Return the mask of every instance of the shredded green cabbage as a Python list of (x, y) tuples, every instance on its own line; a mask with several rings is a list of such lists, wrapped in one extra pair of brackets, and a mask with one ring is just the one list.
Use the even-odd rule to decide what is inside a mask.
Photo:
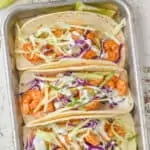
[(80, 131), (80, 129), (90, 121), (90, 119), (89, 119), (85, 120), (85, 121), (81, 123), (77, 126), (69, 133), (69, 137), (72, 138), (74, 138), (76, 134)]
[(109, 73), (105, 79), (100, 85), (100, 87), (102, 87), (114, 76), (115, 72), (110, 72), (112, 73)]
[(60, 146), (60, 144), (57, 139), (56, 136), (56, 134), (48, 132), (43, 131), (41, 130), (37, 130), (36, 132), (36, 136), (42, 139), (47, 142), (53, 143)]

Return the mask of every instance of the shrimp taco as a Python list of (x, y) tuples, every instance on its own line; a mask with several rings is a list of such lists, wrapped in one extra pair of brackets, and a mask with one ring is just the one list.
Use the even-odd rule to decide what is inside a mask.
[(110, 117), (105, 116), (101, 117), (96, 117), (91, 119), (87, 117), (88, 118), (80, 119), (72, 119), (65, 121), (62, 119), (61, 121), (52, 123), (46, 123), (41, 126), (38, 126), (30, 128), (24, 127), (24, 150), (30, 150), (28, 149), (37, 150), (35, 149), (42, 150), (114, 150), (112, 149), (119, 150), (136, 150), (136, 134), (134, 126), (134, 123), (130, 114), (126, 114), (126, 115), (114, 117)]
[(29, 122), (29, 121), (43, 117), (54, 119), (57, 115), (57, 118), (70, 116), (71, 115), (82, 115), (82, 117), (87, 114), (91, 115), (94, 114), (113, 114), (130, 112), (133, 107), (133, 100), (130, 94), (130, 91), (128, 87), (127, 75), (125, 70), (116, 67), (104, 66), (95, 66), (91, 66), (79, 67), (70, 67), (57, 69), (26, 71), (22, 74), (20, 82), (20, 99), (21, 107), (23, 115), (25, 122)]
[(125, 63), (125, 57), (126, 51), (125, 40), (122, 28), (125, 24), (125, 19), (122, 20), (120, 24), (117, 24), (112, 18), (98, 14), (93, 13), (89, 12), (71, 11), (65, 11), (67, 12), (62, 12), (39, 16), (32, 19), (24, 23), (21, 28), (17, 24), (16, 43), (16, 51), (15, 49), (16, 57), (16, 62), (18, 70), (23, 70), (35, 68), (61, 68), (71, 66), (90, 65), (118, 65), (123, 67)]

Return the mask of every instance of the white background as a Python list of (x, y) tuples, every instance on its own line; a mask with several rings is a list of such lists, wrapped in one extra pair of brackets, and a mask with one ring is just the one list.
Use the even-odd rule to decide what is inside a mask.
[[(7, 99), (7, 95), (5, 87), (6, 83), (5, 81), (3, 65), (1, 51), (0, 54), (0, 150), (15, 150), (13, 146), (13, 139), (14, 139), (12, 135), (12, 126), (10, 113), (8, 100)], [(137, 16), (140, 20), (142, 24), (141, 25), (141, 29), (138, 31), (140, 36), (141, 33), (142, 34), (144, 39), (142, 45), (143, 43), (143, 49), (142, 47), (139, 53), (140, 53), (141, 62), (141, 66), (150, 66), (150, 16), (150, 0), (128, 0), (132, 7), (133, 8), (139, 11), (141, 17)], [(1, 10), (0, 13), (0, 20), (4, 18), (4, 16), (9, 9), (5, 10)], [(18, 0), (16, 4), (14, 5), (18, 4), (30, 2), (31, 4), (32, 0)], [(139, 25), (137, 21), (135, 25), (135, 27)], [(33, 0), (36, 2), (37, 2), (41, 0)], [(41, 1), (45, 2), (48, 0), (42, 0)], [(0, 28), (1, 26), (1, 20), (0, 22)], [(149, 127), (150, 129), (150, 124)]]

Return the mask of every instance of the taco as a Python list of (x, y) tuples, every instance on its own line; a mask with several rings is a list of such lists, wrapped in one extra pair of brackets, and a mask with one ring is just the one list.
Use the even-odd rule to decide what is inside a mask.
[(59, 68), (71, 66), (90, 65), (118, 65), (123, 67), (125, 63), (126, 52), (125, 39), (121, 28), (125, 25), (125, 19), (122, 20), (120, 24), (117, 24), (112, 18), (98, 14), (93, 13), (89, 12), (71, 11), (65, 11), (67, 12), (62, 12), (39, 16), (32, 19), (24, 23), (21, 28), (17, 24), (16, 43), (16, 51), (15, 49), (16, 57), (16, 62), (18, 70), (23, 70), (35, 68)]
[(52, 70), (53, 69), (46, 70), (42, 70), (26, 71), (22, 74), (20, 82), (20, 102), (23, 115), (25, 122), (40, 118), (45, 116), (54, 119), (57, 115), (57, 118), (62, 117), (73, 115), (82, 115), (90, 114), (88, 115), (97, 114), (113, 114), (130, 112), (133, 107), (133, 100), (131, 96), (130, 91), (128, 87), (127, 75), (125, 70), (116, 67), (102, 66), (95, 66), (91, 66), (79, 67), (70, 67)]
[(114, 150), (112, 149), (119, 150), (136, 150), (136, 134), (134, 126), (134, 123), (130, 114), (114, 117), (110, 117), (105, 116), (101, 117), (96, 117), (91, 119), (87, 117), (88, 118), (80, 119), (72, 119), (65, 121), (62, 118), (58, 123), (57, 121), (53, 123), (46, 124), (42, 126), (31, 127), (31, 128), (24, 127), (24, 150), (37, 150), (35, 149), (42, 150)]

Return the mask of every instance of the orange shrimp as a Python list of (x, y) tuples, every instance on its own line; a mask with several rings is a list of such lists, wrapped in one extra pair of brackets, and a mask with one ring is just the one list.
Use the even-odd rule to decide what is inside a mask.
[(111, 40), (108, 40), (104, 42), (104, 49), (106, 52), (108, 56), (108, 60), (115, 62), (119, 57), (119, 46), (115, 41)]
[(113, 80), (109, 80), (106, 84), (107, 87), (114, 89), (116, 86), (115, 87), (115, 82)]
[[(117, 132), (120, 136), (124, 137), (126, 133), (124, 128), (116, 124), (114, 124), (113, 127), (116, 133)], [(112, 138), (113, 137), (115, 136), (112, 131), (111, 127), (111, 123), (106, 123), (104, 127), (105, 131), (107, 132), (108, 136)]]
[(89, 133), (87, 137), (85, 137), (86, 142), (94, 146), (98, 146), (99, 145), (99, 141), (98, 138), (94, 133), (90, 132)]
[(57, 150), (66, 150), (62, 147), (58, 147), (60, 148), (57, 148)]
[(67, 144), (71, 143), (70, 142), (70, 139), (68, 135), (65, 135), (64, 137)]
[(118, 125), (114, 125), (114, 129), (120, 136), (124, 137), (126, 133), (124, 128)]
[(55, 111), (54, 103), (52, 102), (51, 101), (48, 105), (47, 112), (51, 112)]
[(101, 85), (99, 84), (103, 81), (99, 79), (92, 79), (94, 80), (90, 80), (87, 82), (91, 85), (96, 86)]
[(55, 54), (57, 55), (55, 56), (59, 56), (57, 57), (62, 56), (62, 54), (59, 50), (58, 51), (54, 45), (47, 44), (43, 46), (42, 49), (42, 50), (45, 49), (48, 51), (44, 53), (44, 55), (49, 56)]
[(30, 90), (26, 93), (23, 95), (22, 100), (22, 104), (21, 102), (22, 108), (22, 110), (24, 114), (32, 114), (34, 109), (35, 107), (36, 109), (36, 107), (42, 98), (43, 97), (43, 93), (40, 91), (36, 89), (31, 89), (33, 90)]
[(79, 33), (81, 36), (84, 32), (84, 30), (83, 29), (71, 27), (70, 31), (72, 32), (75, 31)]
[(74, 97), (79, 97), (80, 95), (80, 93), (78, 89), (74, 88), (72, 88), (71, 91)]
[(119, 93), (119, 95), (122, 95), (120, 96), (125, 95), (128, 93), (128, 89), (127, 84), (126, 82), (122, 80), (118, 80), (116, 83), (116, 87)]
[(107, 132), (108, 136), (112, 138), (113, 136), (114, 138), (114, 135), (111, 129), (111, 124), (110, 123), (106, 123), (104, 127), (105, 131)]
[(89, 39), (94, 42), (95, 34), (93, 32), (89, 32), (86, 36), (86, 39)]
[(64, 34), (64, 30), (59, 28), (55, 29), (53, 29), (52, 33), (53, 32), (55, 36), (59, 38), (60, 37)]
[(96, 57), (97, 56), (95, 52), (94, 51), (90, 49), (90, 50), (87, 51), (83, 56), (83, 58), (88, 59), (92, 59)]
[(85, 105), (84, 108), (88, 111), (92, 110), (96, 110), (100, 108), (100, 104), (101, 105), (99, 101), (95, 100), (90, 103)]
[(43, 62), (43, 59), (42, 59), (38, 56), (35, 54), (32, 55), (31, 53), (34, 48), (31, 42), (27, 43), (24, 44), (22, 49), (26, 52), (28, 52), (23, 55), (30, 61), (30, 62), (34, 64), (35, 63), (39, 62)]

